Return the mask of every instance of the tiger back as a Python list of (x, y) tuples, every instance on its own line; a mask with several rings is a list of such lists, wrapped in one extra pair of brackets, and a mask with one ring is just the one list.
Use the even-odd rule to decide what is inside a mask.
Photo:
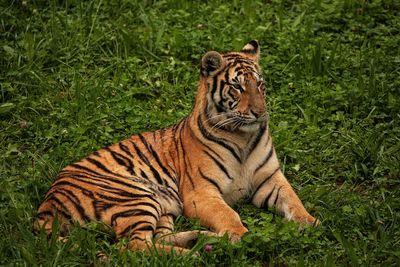
[[(247, 232), (238, 215), (231, 207), (238, 199), (249, 198), (255, 206), (265, 209), (273, 207), (286, 218), (303, 223), (314, 224), (319, 223), (305, 209), (280, 169), (268, 127), (268, 118), (265, 102), (265, 85), (258, 62), (260, 54), (259, 43), (253, 40), (244, 46), (240, 52), (220, 53), (213, 51), (206, 53), (201, 61), (201, 72), (194, 106), (191, 113), (178, 123), (168, 128), (136, 135), (95, 152), (82, 160), (66, 167), (58, 175), (39, 208), (35, 227), (51, 234), (54, 218), (60, 222), (62, 233), (66, 233), (73, 222), (81, 224), (91, 221), (99, 221), (109, 226), (116, 234), (118, 238), (129, 237), (129, 249), (148, 249), (155, 246), (159, 250), (185, 252), (190, 240), (195, 239), (198, 233), (193, 231), (172, 234), (174, 217), (181, 215), (199, 219), (202, 225), (212, 231), (202, 233), (221, 235), (227, 233), (234, 242)], [(166, 245), (160, 241), (171, 243)]]

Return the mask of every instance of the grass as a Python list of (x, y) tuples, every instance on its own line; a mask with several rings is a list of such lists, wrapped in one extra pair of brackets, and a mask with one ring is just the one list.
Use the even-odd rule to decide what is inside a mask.
[[(0, 9), (0, 265), (41, 265), (45, 266), (100, 265), (95, 253), (103, 250), (109, 257), (109, 265), (186, 266), (190, 265), (287, 266), (398, 266), (400, 262), (400, 168), (400, 74), (398, 45), (400, 41), (400, 4), (394, 0), (367, 1), (359, 0), (317, 1), (215, 1), (211, 3), (179, 1), (40, 1), (1, 1)], [(225, 239), (200, 240), (196, 249), (201, 251), (201, 257), (166, 255), (162, 257), (129, 252), (119, 255), (114, 239), (97, 225), (90, 225), (88, 229), (74, 228), (67, 243), (57, 242), (55, 235), (48, 241), (44, 236), (36, 237), (32, 231), (32, 222), (41, 199), (60, 169), (99, 148), (145, 130), (154, 130), (172, 124), (190, 112), (199, 75), (199, 62), (204, 53), (210, 50), (225, 51), (239, 50), (250, 39), (258, 39), (262, 46), (262, 64), (268, 87), (267, 99), (271, 120), (271, 129), (283, 169), (309, 211), (321, 219), (323, 225), (316, 229), (306, 228), (299, 230), (299, 226), (269, 212), (263, 212), (244, 202), (236, 207), (250, 231), (239, 244), (231, 244)], [(199, 228), (198, 222), (179, 218), (177, 223), (180, 229)], [(207, 254), (201, 247), (206, 243), (213, 243), (213, 251)]]

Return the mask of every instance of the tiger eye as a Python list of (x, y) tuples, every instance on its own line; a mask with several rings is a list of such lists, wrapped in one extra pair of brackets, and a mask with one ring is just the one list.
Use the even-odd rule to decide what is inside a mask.
[(242, 92), (241, 90), (234, 87), (231, 87), (230, 89), (230, 93), (231, 93), (235, 100), (238, 100), (239, 99)]

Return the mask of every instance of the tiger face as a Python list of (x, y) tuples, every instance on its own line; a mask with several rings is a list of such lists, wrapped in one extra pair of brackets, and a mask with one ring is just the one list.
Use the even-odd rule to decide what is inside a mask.
[(212, 51), (207, 53), (202, 60), (202, 78), (206, 81), (207, 93), (207, 108), (206, 108), (208, 120), (217, 128), (232, 130), (246, 131), (246, 132), (258, 129), (259, 125), (266, 122), (267, 118), (265, 103), (265, 86), (258, 63), (260, 50), (257, 41), (251, 41), (239, 52), (234, 52), (222, 54)]

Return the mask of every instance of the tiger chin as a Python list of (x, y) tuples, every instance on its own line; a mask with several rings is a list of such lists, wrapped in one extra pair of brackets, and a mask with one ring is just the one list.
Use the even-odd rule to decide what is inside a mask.
[[(152, 132), (145, 132), (99, 150), (85, 158), (64, 168), (57, 176), (39, 208), (34, 229), (50, 234), (55, 220), (60, 224), (60, 235), (66, 235), (74, 222), (82, 225), (91, 221), (100, 221), (113, 230), (118, 238), (128, 238), (129, 242), (125, 249), (148, 251), (155, 248), (159, 252), (175, 251), (179, 253), (189, 252), (189, 246), (199, 234), (214, 235), (228, 234), (233, 241), (237, 241), (248, 231), (241, 221), (239, 215), (230, 207), (240, 199), (247, 198), (256, 206), (265, 210), (273, 207), (287, 219), (315, 226), (319, 221), (309, 214), (285, 177), (281, 170), (269, 131), (265, 99), (265, 85), (259, 65), (260, 45), (254, 40), (246, 44), (240, 52), (219, 53), (214, 51), (206, 53), (201, 61), (201, 70), (194, 107), (188, 116), (173, 126)], [(174, 218), (179, 215), (198, 219), (209, 231), (174, 232)]]

